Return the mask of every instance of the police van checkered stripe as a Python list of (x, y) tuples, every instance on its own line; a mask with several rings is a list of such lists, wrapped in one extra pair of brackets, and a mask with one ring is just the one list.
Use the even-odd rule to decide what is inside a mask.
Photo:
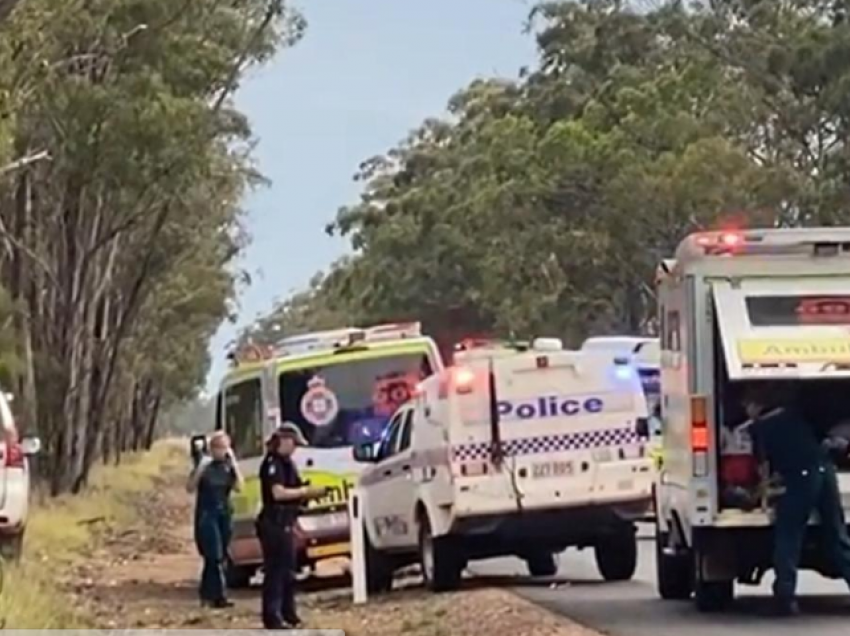
[[(506, 440), (501, 443), (506, 454), (510, 456), (528, 455), (552, 452), (561, 452), (611, 446), (620, 446), (638, 443), (639, 439), (634, 430), (626, 428), (577, 433), (561, 435), (552, 435), (518, 439)], [(491, 446), (489, 442), (455, 445), (452, 449), (452, 456), (455, 461), (485, 459), (489, 457)]]

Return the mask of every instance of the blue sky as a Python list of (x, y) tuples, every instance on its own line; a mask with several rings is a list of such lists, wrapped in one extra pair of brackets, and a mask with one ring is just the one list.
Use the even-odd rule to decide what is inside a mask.
[(272, 63), (253, 72), (236, 97), (240, 109), (248, 115), (259, 142), (255, 153), (260, 169), (273, 184), (255, 192), (245, 201), (252, 242), (240, 265), (253, 277), (253, 284), (241, 293), (239, 323), (224, 325), (211, 345), (214, 363), (210, 381), (216, 385), (225, 367), (225, 347), (241, 328), (272, 308), (275, 301), (306, 285), (311, 276), (347, 251), (347, 242), (329, 237), (323, 231), (340, 206), (355, 201), (360, 189), (351, 179), (360, 162), (393, 146), (425, 118), (443, 113), (448, 98), (476, 77), (500, 76), (515, 77), (520, 67), (535, 60), (534, 38), (522, 32), (533, 0), (301, 0), (297, 4), (309, 23), (305, 38), (294, 48), (282, 51)]

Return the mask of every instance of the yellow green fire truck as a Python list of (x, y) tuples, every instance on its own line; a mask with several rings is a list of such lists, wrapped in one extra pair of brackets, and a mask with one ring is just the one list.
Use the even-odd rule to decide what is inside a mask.
[(281, 422), (290, 421), (299, 427), (310, 445), (299, 450), (295, 459), (303, 479), (311, 484), (330, 487), (326, 498), (310, 503), (300, 516), (297, 531), (300, 568), (312, 568), (321, 560), (350, 555), (347, 499), (361, 469), (352, 456), (352, 447), (380, 441), (395, 410), (410, 398), (421, 380), (444, 368), (436, 342), (422, 334), (419, 323), (377, 325), (369, 328), (352, 327), (289, 337), (268, 348), (250, 345), (231, 356), (232, 366), (221, 385), (216, 404), (216, 427), (229, 433), (246, 482), (242, 492), (233, 496), (234, 524), (226, 571), (230, 587), (245, 587), (263, 562), (253, 523), (261, 505), (258, 473), (266, 438)]

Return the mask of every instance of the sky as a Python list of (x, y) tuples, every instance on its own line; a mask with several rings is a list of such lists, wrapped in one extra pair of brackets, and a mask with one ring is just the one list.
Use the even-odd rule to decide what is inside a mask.
[(520, 68), (535, 61), (534, 38), (522, 31), (533, 0), (299, 0), (296, 5), (308, 20), (306, 35), (294, 48), (282, 50), (272, 62), (251, 72), (237, 95), (237, 105), (249, 118), (258, 143), (255, 154), (259, 169), (272, 184), (251, 193), (243, 204), (248, 212), (247, 227), (253, 239), (239, 265), (250, 274), (253, 283), (240, 294), (238, 323), (224, 325), (211, 344), (213, 367), (208, 381), (216, 387), (226, 367), (226, 348), (242, 328), (270, 310), (275, 302), (306, 286), (311, 277), (348, 251), (346, 240), (328, 237), (323, 231), (341, 206), (355, 202), (361, 187), (351, 179), (361, 161), (391, 148), (427, 117), (444, 114), (448, 98), (477, 77), (515, 77)]

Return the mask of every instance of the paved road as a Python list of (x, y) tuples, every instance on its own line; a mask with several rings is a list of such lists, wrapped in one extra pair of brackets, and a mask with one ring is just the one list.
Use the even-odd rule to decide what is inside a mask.
[(638, 575), (633, 582), (621, 584), (604, 584), (597, 573), (592, 551), (570, 551), (561, 556), (559, 577), (556, 583), (529, 580), (526, 576), (523, 562), (512, 559), (502, 559), (477, 563), (472, 568), (485, 584), (489, 581), (512, 585), (521, 595), (538, 604), (612, 636), (799, 636), (803, 631), (812, 636), (847, 636), (850, 632), (850, 599), (843, 584), (813, 575), (804, 574), (801, 581), (801, 603), (806, 616), (788, 621), (779, 621), (766, 616), (769, 606), (769, 586), (739, 589), (739, 600), (729, 613), (721, 615), (700, 615), (690, 603), (664, 602), (658, 600), (655, 589), (654, 549), (650, 541), (642, 541)]

